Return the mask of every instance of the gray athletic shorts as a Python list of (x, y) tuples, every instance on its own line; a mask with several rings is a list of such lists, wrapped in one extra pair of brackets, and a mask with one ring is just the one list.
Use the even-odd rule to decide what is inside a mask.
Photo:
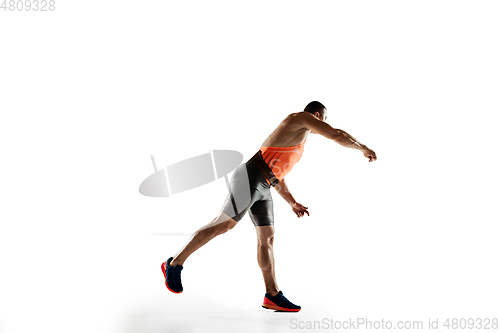
[(270, 190), (271, 186), (268, 183), (265, 177), (258, 167), (253, 162), (246, 162), (235, 169), (232, 175), (230, 183), (230, 191), (223, 205), (222, 211), (233, 219), (238, 222), (243, 218), (247, 211), (249, 211), (251, 220), (255, 226), (261, 226), (274, 225), (273, 202)]

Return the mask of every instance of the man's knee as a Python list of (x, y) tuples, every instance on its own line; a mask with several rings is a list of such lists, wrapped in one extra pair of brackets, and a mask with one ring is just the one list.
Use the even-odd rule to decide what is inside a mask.
[(226, 221), (219, 224), (218, 227), (218, 234), (222, 234), (225, 233), (233, 228), (237, 223), (238, 222), (232, 219), (230, 219)]
[(274, 241), (274, 226), (260, 226), (262, 227), (257, 227), (258, 240), (259, 246), (272, 246)]
[(264, 247), (272, 247), (273, 245), (274, 240), (274, 236), (270, 236), (272, 237), (259, 237), (258, 242), (259, 246)]
[(215, 236), (226, 232), (233, 228), (237, 223), (237, 221), (231, 218), (227, 215), (224, 213), (222, 213), (198, 231), (203, 232), (213, 235), (211, 236)]

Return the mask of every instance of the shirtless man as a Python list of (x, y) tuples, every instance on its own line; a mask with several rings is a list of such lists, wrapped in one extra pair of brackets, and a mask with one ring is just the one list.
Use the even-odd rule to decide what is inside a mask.
[(321, 103), (314, 101), (307, 105), (303, 112), (293, 113), (287, 116), (263, 143), (259, 151), (248, 161), (239, 166), (232, 174), (230, 186), (231, 190), (219, 215), (212, 221), (194, 233), (191, 239), (177, 255), (162, 263), (161, 268), (166, 280), (166, 285), (169, 290), (175, 293), (181, 293), (183, 289), (180, 274), (186, 259), (194, 252), (213, 238), (230, 230), (239, 222), (248, 210), (252, 221), (256, 227), (258, 242), (257, 255), (258, 263), (262, 271), (266, 289), (263, 306), (265, 308), (283, 311), (300, 311), (301, 307), (290, 302), (278, 288), (275, 276), (273, 248), (274, 232), (273, 205), (270, 188), (274, 187), (283, 199), (290, 204), (291, 208), (298, 218), (309, 215), (308, 208), (296, 201), (288, 189), (284, 177), (301, 158), (306, 140), (310, 133), (319, 134), (338, 143), (343, 146), (360, 150), (369, 162), (376, 161), (377, 157), (375, 153), (343, 130), (333, 128), (325, 122), (327, 118), (327, 110)]

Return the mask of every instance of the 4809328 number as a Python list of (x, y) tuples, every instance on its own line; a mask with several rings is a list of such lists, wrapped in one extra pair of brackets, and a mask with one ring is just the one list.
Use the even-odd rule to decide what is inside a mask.
[(499, 323), (497, 318), (489, 319), (491, 318), (451, 318), (447, 318), (442, 327), (449, 329), (454, 329), (452, 330), (458, 329), (462, 330), (467, 329), (474, 329), (478, 330), (483, 329), (488, 329), (497, 330), (499, 327)]
[(3, 1), (0, 7), (0, 10), (7, 11), (55, 11), (55, 0), (48, 0), (50, 1), (44, 0), (3, 0)]

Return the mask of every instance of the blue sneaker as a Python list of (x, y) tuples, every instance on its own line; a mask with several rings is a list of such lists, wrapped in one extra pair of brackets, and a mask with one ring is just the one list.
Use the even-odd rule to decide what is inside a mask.
[(166, 280), (165, 282), (166, 286), (171, 292), (176, 293), (182, 293), (183, 289), (181, 281), (181, 272), (183, 268), (182, 264), (172, 267), (168, 264), (174, 259), (171, 256), (166, 262), (162, 263), (161, 268), (163, 273)]
[(281, 311), (296, 312), (300, 311), (301, 307), (292, 303), (283, 295), (282, 291), (278, 291), (280, 292), (275, 296), (270, 296), (267, 292), (265, 295), (264, 301), (262, 307), (269, 309)]

